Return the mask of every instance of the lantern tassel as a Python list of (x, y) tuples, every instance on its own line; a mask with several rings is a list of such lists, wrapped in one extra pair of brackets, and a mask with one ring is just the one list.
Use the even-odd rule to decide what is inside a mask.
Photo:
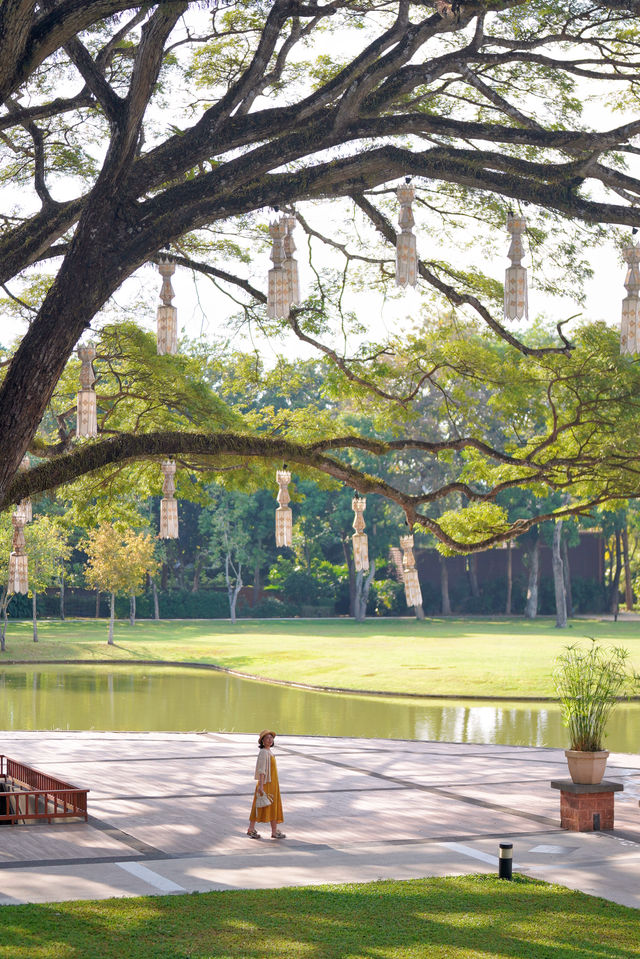
[(169, 256), (160, 256), (158, 265), (158, 269), (163, 279), (160, 294), (162, 304), (157, 307), (157, 354), (162, 355), (168, 354), (175, 355), (178, 351), (177, 322), (177, 309), (172, 304), (174, 293), (171, 278), (175, 272), (175, 262)]
[(276, 547), (291, 547), (292, 543), (292, 511), (289, 506), (290, 498), (288, 490), (288, 485), (291, 479), (291, 475), (290, 471), (284, 469), (276, 471), (276, 480), (279, 486), (279, 490), (277, 496), (277, 500), (279, 505), (275, 512), (275, 525)]
[(526, 228), (526, 219), (509, 213), (507, 220), (507, 229), (512, 238), (508, 254), (511, 264), (505, 271), (504, 300), (504, 318), (514, 320), (528, 318), (528, 304), (527, 269), (520, 264), (524, 254), (522, 236)]
[(160, 525), (159, 538), (166, 539), (178, 538), (179, 534), (178, 507), (175, 495), (175, 483), (176, 463), (170, 460), (161, 462), (161, 468), (164, 475), (163, 488), (163, 498), (160, 505)]
[(625, 282), (627, 294), (622, 303), (622, 310), (620, 340), (620, 350), (622, 354), (636, 354), (640, 352), (640, 248), (633, 242), (623, 250), (623, 256), (628, 266)]
[(417, 282), (417, 259), (416, 238), (412, 231), (415, 222), (411, 206), (412, 201), (415, 197), (415, 189), (407, 183), (397, 187), (397, 197), (400, 204), (399, 225), (400, 230), (396, 237), (396, 285), (405, 288), (409, 285), (415, 286)]
[(24, 535), (24, 522), (20, 512), (16, 511), (12, 517), (13, 531), (13, 550), (10, 555), (9, 564), (9, 572), (8, 593), (14, 593), (27, 594), (29, 590), (28, 573), (28, 560)]
[(79, 347), (77, 351), (81, 361), (80, 382), (80, 388), (77, 398), (77, 412), (76, 437), (93, 438), (97, 436), (97, 402), (94, 385), (96, 379), (92, 364), (96, 354), (96, 349), (91, 343), (83, 347)]
[(415, 567), (415, 560), (413, 551), (414, 539), (412, 535), (400, 537), (400, 546), (403, 552), (402, 566), (403, 568), (403, 578), (406, 602), (408, 607), (418, 607), (422, 606), (422, 597), (417, 570)]
[(291, 295), (288, 274), (284, 267), (285, 252), (284, 245), (284, 239), (287, 232), (286, 218), (281, 218), (269, 224), (269, 231), (273, 241), (271, 256), (273, 266), (268, 272), (267, 315), (273, 319), (278, 319), (288, 317), (291, 303)]
[(352, 508), (354, 511), (353, 527), (355, 531), (352, 537), (354, 562), (354, 567), (356, 572), (369, 570), (368, 545), (368, 536), (364, 533), (365, 525), (363, 514), (366, 507), (366, 499), (362, 497), (356, 496), (352, 501)]

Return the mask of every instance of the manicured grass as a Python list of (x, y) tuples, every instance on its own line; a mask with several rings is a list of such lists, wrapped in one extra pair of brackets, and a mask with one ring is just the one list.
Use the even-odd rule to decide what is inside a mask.
[(506, 959), (589, 959), (596, 956), (618, 959), (640, 956), (638, 911), (574, 891), (515, 876), (511, 884), (488, 875), (271, 890), (247, 890), (161, 897), (0, 907), (0, 957), (8, 959), (215, 959), (373, 959)]
[(32, 643), (30, 622), (9, 622), (6, 653), (0, 655), (0, 665), (11, 660), (120, 659), (210, 663), (267, 678), (331, 687), (436, 695), (552, 697), (551, 672), (554, 659), (564, 645), (590, 637), (629, 648), (636, 669), (640, 671), (640, 622), (609, 622), (574, 620), (567, 630), (556, 630), (553, 618), (542, 618), (532, 622), (514, 618), (497, 620), (431, 619), (420, 623), (411, 619), (371, 620), (361, 624), (345, 619), (269, 621), (243, 620), (234, 625), (226, 621), (142, 621), (132, 628), (127, 621), (116, 623), (115, 646), (107, 646), (107, 622), (94, 620), (44, 621), (40, 624), (40, 643)]

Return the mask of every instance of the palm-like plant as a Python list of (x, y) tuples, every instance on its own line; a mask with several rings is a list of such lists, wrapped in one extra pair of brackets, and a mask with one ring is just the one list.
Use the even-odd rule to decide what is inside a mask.
[(602, 751), (607, 723), (613, 708), (620, 699), (628, 697), (638, 678), (628, 668), (629, 651), (621, 647), (601, 647), (593, 640), (591, 646), (585, 648), (575, 644), (569, 646), (556, 658), (553, 676), (556, 691), (561, 703), (563, 724), (568, 727), (572, 750), (595, 752)]

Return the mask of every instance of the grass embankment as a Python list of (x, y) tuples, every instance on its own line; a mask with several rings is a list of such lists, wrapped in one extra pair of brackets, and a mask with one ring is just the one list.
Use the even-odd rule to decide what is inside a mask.
[(371, 620), (361, 624), (345, 619), (273, 621), (241, 621), (234, 625), (226, 621), (141, 621), (132, 628), (127, 621), (116, 623), (115, 646), (108, 646), (106, 622), (90, 620), (42, 621), (39, 644), (32, 643), (30, 622), (9, 623), (6, 652), (0, 655), (0, 665), (10, 661), (111, 660), (148, 660), (213, 664), (257, 676), (312, 685), (417, 694), (486, 697), (554, 697), (550, 673), (555, 657), (565, 644), (593, 637), (602, 642), (627, 646), (636, 669), (640, 670), (640, 622), (610, 622), (575, 620), (567, 630), (556, 630), (552, 617), (529, 621), (514, 618), (497, 620), (435, 619), (419, 622), (409, 619)]
[(516, 877), (511, 884), (486, 875), (273, 890), (247, 890), (162, 897), (1, 907), (0, 957), (14, 959), (225, 959), (366, 959), (452, 959), (504, 959), (511, 956), (532, 959), (585, 959), (596, 956), (620, 959), (639, 956), (638, 911), (561, 887)]

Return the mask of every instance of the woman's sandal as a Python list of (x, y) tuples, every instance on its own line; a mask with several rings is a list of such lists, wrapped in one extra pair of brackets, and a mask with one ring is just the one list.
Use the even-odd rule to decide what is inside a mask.
[(278, 830), (276, 830), (276, 832), (272, 834), (271, 838), (274, 839), (282, 839), (286, 838), (286, 834), (285, 834)]
[(261, 835), (257, 832), (258, 831), (254, 829), (252, 830), (247, 830), (247, 834), (250, 838), (255, 839), (261, 839)]

